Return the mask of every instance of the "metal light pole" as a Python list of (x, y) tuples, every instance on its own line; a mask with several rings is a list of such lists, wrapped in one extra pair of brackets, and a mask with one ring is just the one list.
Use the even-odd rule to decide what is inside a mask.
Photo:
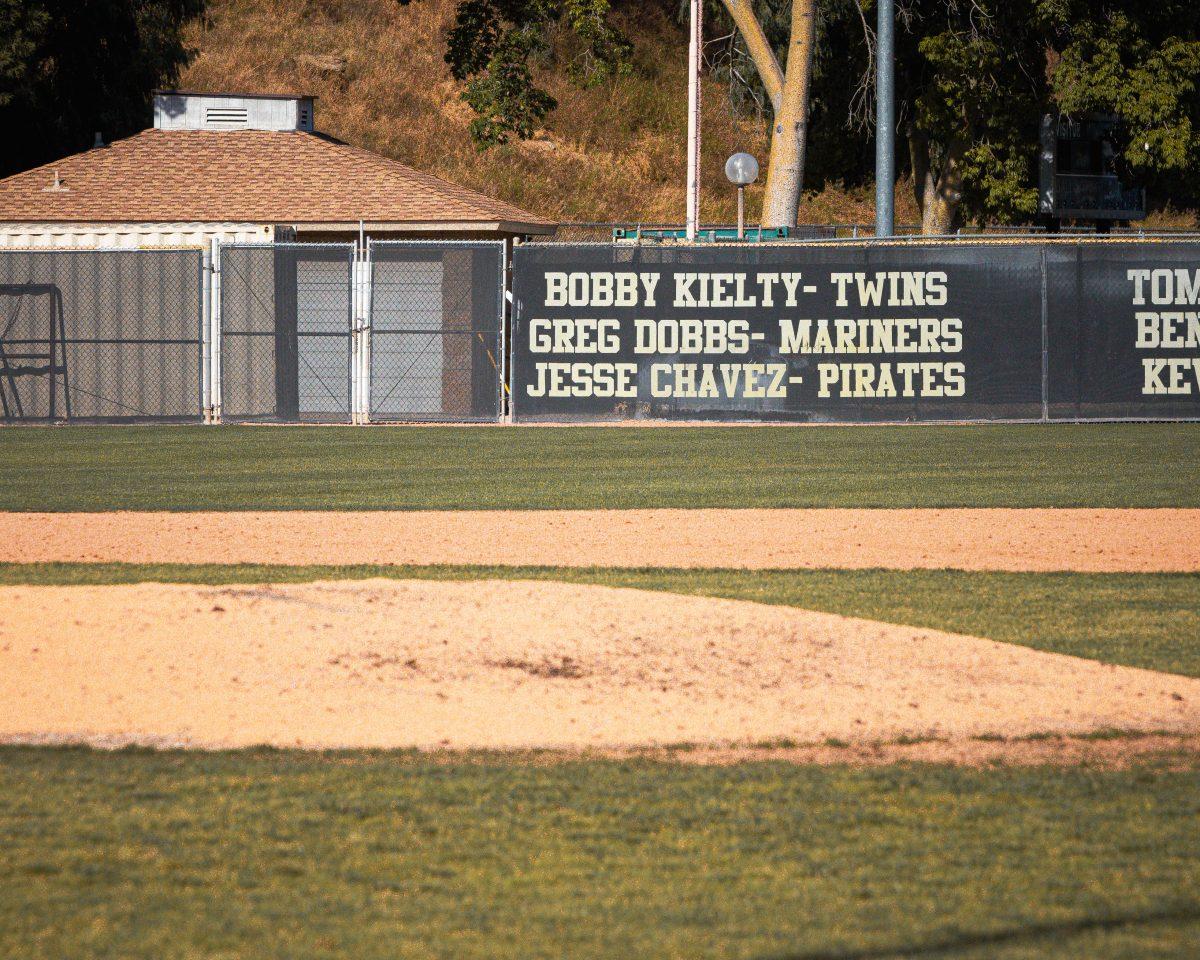
[(743, 152), (738, 152), (728, 158), (725, 165), (725, 173), (728, 180), (738, 187), (738, 231), (737, 235), (739, 240), (745, 238), (744, 219), (744, 195), (745, 187), (756, 180), (759, 172), (759, 167), (755, 158), (750, 154)]
[(688, 135), (686, 236), (689, 241), (696, 240), (699, 222), (700, 109), (701, 105), (699, 84), (702, 28), (702, 11), (701, 0), (690, 0), (690, 21), (688, 67)]
[(894, 195), (895, 181), (894, 158), (895, 93), (894, 86), (894, 0), (878, 0), (877, 33), (877, 70), (876, 81), (877, 93), (876, 116), (876, 218), (875, 233), (877, 237), (888, 237), (894, 235)]

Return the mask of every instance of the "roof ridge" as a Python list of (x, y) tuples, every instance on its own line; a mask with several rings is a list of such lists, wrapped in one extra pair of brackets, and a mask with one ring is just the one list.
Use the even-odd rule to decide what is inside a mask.
[(93, 146), (85, 149), (42, 164), (12, 173), (0, 179), (0, 186), (18, 178), (30, 177), (40, 171), (52, 171), (67, 163), (71, 163), (92, 155), (99, 151), (107, 151), (140, 137), (155, 128), (148, 128), (129, 136), (105, 143), (101, 146)]

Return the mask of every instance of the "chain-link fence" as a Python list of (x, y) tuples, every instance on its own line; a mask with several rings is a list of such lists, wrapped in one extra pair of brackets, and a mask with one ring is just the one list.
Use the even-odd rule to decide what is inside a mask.
[(355, 248), (351, 245), (275, 244), (259, 246), (224, 246), (220, 253), (220, 417), (229, 421), (314, 422), (350, 422), (352, 418), (352, 352)]
[(0, 415), (6, 421), (197, 421), (204, 414), (205, 373), (203, 360), (204, 288), (201, 252), (195, 251), (10, 251), (0, 252)]
[(476, 243), (377, 242), (370, 245), (371, 280), (370, 284), (369, 415), (372, 420), (415, 420), (494, 421), (500, 417), (504, 357), (503, 330), (504, 244), (482, 240)]
[(350, 244), (230, 245), (220, 251), (219, 415), (222, 420), (286, 422), (447, 421), (495, 421), (502, 412), (504, 243), (491, 241), (392, 241), (370, 243), (366, 251)]
[(744, 245), (530, 244), (517, 248), (514, 323), (505, 324), (507, 245), (501, 241), (392, 241), (356, 244), (229, 245), (208, 251), (0, 251), (0, 418), (4, 421), (264, 421), (268, 422), (495, 421), (507, 413), (525, 419), (702, 418), (863, 421), (867, 420), (1200, 419), (1200, 245), (1194, 239), (978, 239), (970, 243), (850, 241)]

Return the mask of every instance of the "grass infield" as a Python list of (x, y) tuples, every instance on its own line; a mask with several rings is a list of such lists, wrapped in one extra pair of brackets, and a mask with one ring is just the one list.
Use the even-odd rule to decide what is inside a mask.
[(1192, 959), (1200, 939), (1200, 771), (1149, 765), (1121, 771), (1037, 767), (982, 770), (908, 766), (860, 769), (761, 763), (704, 767), (642, 761), (518, 762), (487, 755), (437, 760), (407, 754), (248, 752), (199, 754), (0, 748), (0, 864), (7, 879), (0, 903), (0, 953), (29, 960), (69, 957), (174, 958), (554, 958), (777, 958), (781, 960), (854, 960), (931, 956), (995, 960)]
[(403, 428), (180, 426), (27, 428), (0, 431), (0, 510), (36, 511), (306, 509), (545, 509), (669, 507), (902, 507), (999, 506), (1200, 507), (1200, 424), (1096, 424), (849, 427), (549, 428)]
[(69, 564), (0, 564), (0, 583), (53, 585), (164, 582), (213, 584), (311, 581), (376, 577), (454, 579), (543, 579), (639, 588), (795, 606), (891, 622), (954, 631), (1112, 663), (1200, 676), (1200, 647), (1193, 640), (1200, 635), (1200, 574), (1115, 574), (860, 570), (711, 570), (440, 566), (330, 566)]

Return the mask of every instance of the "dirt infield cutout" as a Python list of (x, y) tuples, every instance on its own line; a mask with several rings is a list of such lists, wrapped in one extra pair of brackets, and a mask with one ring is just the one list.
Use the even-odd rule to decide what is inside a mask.
[(1086, 734), (1109, 729), (1200, 734), (1200, 680), (1094, 662), (966, 636), (748, 602), (552, 582), (506, 581), (371, 581), (215, 587), (150, 584), (92, 587), (11, 587), (0, 589), (7, 616), (0, 625), (0, 740), (232, 747), (259, 744), (313, 748), (354, 747), (624, 749), (677, 743), (718, 744), (775, 741), (863, 744), (921, 736), (957, 742), (976, 737), (1018, 737), (1041, 733)]

